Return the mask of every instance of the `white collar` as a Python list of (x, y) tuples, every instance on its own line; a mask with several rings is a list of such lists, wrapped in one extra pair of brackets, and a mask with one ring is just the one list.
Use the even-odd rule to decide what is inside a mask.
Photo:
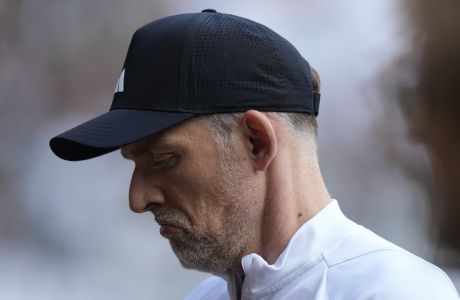
[(342, 238), (346, 229), (351, 221), (344, 216), (336, 200), (332, 199), (327, 205), (312, 218), (300, 227), (290, 240), (287, 246), (280, 255), (273, 265), (269, 265), (260, 255), (254, 253), (247, 255), (242, 258), (242, 265), (245, 272), (244, 287), (243, 289), (251, 294), (257, 293), (280, 282), (289, 274), (301, 267), (304, 269), (312, 266), (322, 259), (321, 254), (327, 249), (335, 246)]

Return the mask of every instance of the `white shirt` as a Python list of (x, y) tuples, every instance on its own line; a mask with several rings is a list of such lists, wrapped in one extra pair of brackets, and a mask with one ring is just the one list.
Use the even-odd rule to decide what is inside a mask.
[[(242, 258), (242, 264), (245, 274), (241, 292), (241, 299), (309, 299), (322, 300), (326, 299), (341, 300), (366, 299), (394, 299), (441, 300), (460, 299), (452, 282), (441, 269), (389, 242), (345, 217), (341, 211), (336, 200), (333, 200), (315, 216), (299, 228), (274, 264), (270, 265), (260, 256), (253, 253)], [(225, 279), (214, 276), (206, 280), (188, 295), (187, 300), (220, 300), (237, 299), (236, 290), (241, 283), (236, 275), (230, 275)]]

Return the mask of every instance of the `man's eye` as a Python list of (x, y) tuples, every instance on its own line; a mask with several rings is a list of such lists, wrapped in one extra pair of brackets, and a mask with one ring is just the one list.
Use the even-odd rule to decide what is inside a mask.
[(176, 157), (172, 155), (162, 159), (156, 159), (158, 160), (153, 159), (151, 163), (152, 167), (156, 169), (168, 168), (173, 166), (174, 165), (176, 161)]

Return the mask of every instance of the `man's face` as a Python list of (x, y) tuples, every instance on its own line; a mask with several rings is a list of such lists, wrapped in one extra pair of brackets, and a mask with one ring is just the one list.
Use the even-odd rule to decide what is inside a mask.
[(122, 154), (136, 163), (130, 187), (130, 207), (135, 212), (151, 211), (160, 225), (160, 233), (170, 241), (170, 245), (184, 267), (216, 273), (222, 273), (240, 263), (239, 259), (251, 246), (254, 236), (254, 229), (261, 216), (263, 195), (252, 175), (253, 171), (241, 143), (233, 141), (228, 155), (219, 151), (209, 129), (192, 119), (154, 136), (134, 143), (122, 148)]

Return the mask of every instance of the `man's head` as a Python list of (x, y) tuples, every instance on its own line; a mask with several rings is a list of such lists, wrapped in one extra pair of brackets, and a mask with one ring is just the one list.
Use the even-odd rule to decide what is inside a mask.
[[(151, 211), (161, 226), (161, 233), (168, 238), (174, 251), (185, 267), (219, 273), (238, 265), (242, 255), (260, 250), (267, 220), (279, 218), (275, 214), (282, 202), (270, 202), (270, 198), (298, 196), (305, 199), (307, 187), (301, 179), (310, 166), (316, 170), (316, 117), (319, 106), (319, 79), (316, 73), (289, 42), (263, 25), (235, 16), (206, 10), (201, 13), (177, 15), (155, 21), (137, 30), (132, 39), (110, 111), (52, 139), (49, 145), (59, 157), (69, 160), (88, 159), (121, 148), (123, 156), (134, 161), (135, 166), (130, 189), (130, 207), (135, 212)], [(304, 207), (286, 201), (284, 206), (301, 211)], [(298, 223), (303, 213), (296, 214), (296, 218), (286, 223)], [(282, 235), (279, 239), (285, 242), (286, 236)]]
[[(161, 227), (160, 231), (162, 235), (169, 239), (172, 248), (184, 267), (215, 273), (223, 273), (229, 269), (237, 267), (242, 257), (246, 254), (257, 251), (261, 227), (264, 221), (264, 210), (270, 191), (267, 182), (273, 162), (277, 157), (294, 153), (309, 155), (305, 148), (316, 149), (314, 129), (307, 116), (265, 113), (252, 110), (236, 115), (230, 114), (212, 115), (190, 119), (160, 133), (122, 147), (121, 153), (124, 157), (133, 161), (135, 165), (130, 190), (130, 205), (132, 210), (139, 213), (150, 211), (155, 215), (155, 219)], [(303, 161), (316, 160), (314, 154)], [(302, 127), (294, 127), (302, 123)]]
[(215, 144), (209, 130), (195, 119), (191, 119), (152, 137), (123, 147), (122, 152), (123, 156), (134, 161), (135, 165), (130, 190), (130, 205), (132, 210), (136, 212), (152, 211), (156, 220), (161, 226), (161, 233), (169, 239), (172, 248), (185, 267), (218, 273), (223, 272), (235, 263), (235, 259), (241, 256), (250, 239), (245, 230), (253, 226), (255, 210), (254, 201), (249, 201), (249, 194), (254, 188), (247, 171), (234, 155), (224, 155)]

